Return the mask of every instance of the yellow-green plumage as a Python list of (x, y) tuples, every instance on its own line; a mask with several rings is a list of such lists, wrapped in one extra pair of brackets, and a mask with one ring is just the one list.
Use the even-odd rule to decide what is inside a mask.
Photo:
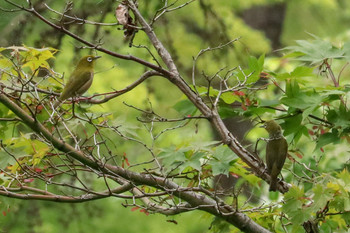
[(266, 129), (269, 134), (269, 138), (267, 142), (266, 151), (266, 157), (267, 171), (271, 178), (270, 182), (270, 186), (269, 191), (277, 191), (277, 178), (282, 169), (286, 159), (288, 150), (288, 145), (286, 140), (283, 136), (281, 126), (272, 120), (264, 123), (263, 127)]
[(93, 81), (94, 71), (94, 63), (96, 59), (100, 58), (100, 56), (94, 56), (91, 55), (81, 58), (72, 74), (71, 75), (56, 103), (54, 105), (55, 109), (62, 102), (67, 99), (73, 97), (82, 95), (84, 93), (90, 88)]

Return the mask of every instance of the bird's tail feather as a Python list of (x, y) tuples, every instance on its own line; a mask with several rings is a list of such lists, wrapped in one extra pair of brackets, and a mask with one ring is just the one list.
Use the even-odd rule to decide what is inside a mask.
[(271, 178), (270, 187), (269, 186), (269, 191), (277, 191), (277, 178)]
[(269, 191), (277, 191), (277, 183), (278, 179), (277, 178), (279, 173), (279, 169), (278, 169), (276, 164), (274, 164), (271, 171), (270, 178), (271, 178), (270, 180), (270, 184)]

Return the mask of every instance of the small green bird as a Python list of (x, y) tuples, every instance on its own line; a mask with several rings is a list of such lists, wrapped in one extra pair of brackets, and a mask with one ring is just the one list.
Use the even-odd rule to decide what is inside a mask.
[(102, 56), (95, 56), (89, 55), (80, 59), (75, 69), (71, 75), (56, 103), (54, 104), (54, 108), (56, 108), (65, 100), (72, 97), (79, 96), (86, 92), (90, 87), (92, 85), (94, 73), (94, 66), (95, 60), (101, 57)]
[(282, 131), (282, 127), (273, 120), (265, 122), (263, 126), (269, 134), (269, 138), (267, 140), (266, 153), (266, 157), (267, 171), (271, 178), (269, 191), (277, 191), (277, 178), (282, 169), (286, 159), (288, 150), (288, 145), (286, 140), (283, 136)]

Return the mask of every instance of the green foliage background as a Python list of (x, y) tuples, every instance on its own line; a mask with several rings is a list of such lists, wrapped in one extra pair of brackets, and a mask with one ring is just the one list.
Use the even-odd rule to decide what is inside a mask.
[[(281, 102), (290, 107), (301, 108), (305, 113), (282, 123), (288, 142), (294, 142), (290, 149), (295, 150), (302, 148), (304, 157), (299, 161), (313, 165), (318, 157), (322, 157), (317, 167), (324, 172), (333, 172), (334, 176), (347, 181), (347, 173), (341, 173), (348, 161), (348, 144), (346, 140), (338, 141), (334, 139), (347, 135), (349, 126), (347, 122), (349, 113), (339, 108), (328, 114), (327, 119), (337, 124), (337, 131), (328, 132), (315, 145), (307, 127), (301, 124), (307, 113), (317, 112), (320, 104), (326, 101), (335, 101), (334, 97), (348, 92), (349, 70), (345, 69), (341, 75), (344, 89), (325, 90), (324, 86), (331, 85), (331, 81), (317, 75), (308, 64), (312, 62), (317, 63), (314, 51), (310, 51), (311, 46), (294, 42), (295, 40), (314, 39), (319, 42), (314, 49), (325, 51), (325, 54), (319, 54), (318, 58), (322, 57), (349, 58), (346, 47), (340, 52), (344, 42), (349, 41), (350, 2), (346, 1), (326, 0), (286, 1), (287, 6), (281, 42), (286, 46), (293, 46), (282, 52), (297, 51), (291, 57), (300, 61), (288, 62), (277, 57), (280, 53), (271, 50), (271, 45), (264, 33), (247, 26), (239, 16), (242, 11), (256, 5), (268, 5), (284, 2), (280, 0), (257, 0), (235, 1), (220, 0), (216, 1), (202, 1), (209, 6), (206, 13), (197, 1), (184, 8), (167, 14), (165, 19), (154, 24), (156, 33), (169, 49), (181, 69), (182, 74), (188, 81), (191, 74), (193, 58), (200, 50), (210, 46), (216, 46), (231, 39), (242, 37), (228, 52), (219, 50), (201, 57), (198, 64), (198, 74), (203, 70), (209, 76), (215, 74), (222, 66), (232, 68), (239, 65), (247, 70), (263, 60), (265, 70), (275, 77), (287, 91), (285, 96), (281, 93), (276, 93), (276, 88), (272, 84), (265, 93), (257, 95), (260, 105), (274, 106), (273, 101), (283, 96)], [(1, 209), (4, 213), (0, 218), (1, 229), (5, 232), (126, 232), (184, 232), (193, 233), (208, 232), (212, 218), (205, 213), (193, 212), (169, 218), (158, 215), (148, 215), (121, 206), (121, 201), (110, 198), (89, 203), (71, 205), (67, 204), (40, 202), (26, 202), (1, 198)], [(51, 64), (56, 72), (63, 73), (68, 76), (81, 56), (91, 52), (87, 49), (76, 49), (80, 44), (65, 35), (58, 45), (57, 34), (50, 35), (48, 26), (41, 22), (22, 13), (8, 13), (0, 12), (0, 30), (3, 36), (0, 40), (0, 46), (23, 45), (31, 47), (54, 47), (59, 50)], [(96, 113), (109, 113), (126, 129), (146, 138), (147, 130), (135, 119), (140, 113), (122, 104), (124, 102), (137, 107), (147, 108), (150, 101), (154, 109), (161, 115), (167, 117), (182, 116), (176, 109), (176, 103), (183, 99), (182, 94), (174, 89), (168, 89), (169, 81), (159, 78), (153, 78), (129, 93), (102, 105), (97, 105), (90, 108)], [(325, 205), (319, 196), (333, 198), (332, 193), (343, 186), (348, 187), (348, 183), (336, 187), (331, 177), (320, 177), (321, 187), (292, 187), (290, 192), (284, 197), (287, 202), (282, 208), (302, 224), (312, 212)], [(88, 94), (101, 93), (123, 88), (137, 79), (143, 68), (130, 62), (113, 58), (103, 55), (103, 62), (97, 62), (95, 81)], [(165, 134), (155, 145), (160, 148), (185, 147), (193, 146), (214, 139), (211, 130), (206, 122), (196, 122), (178, 131)], [(98, 36), (94, 38), (94, 27), (88, 25), (85, 30), (79, 32), (79, 26), (70, 28), (81, 36), (95, 41), (102, 37), (105, 47), (123, 54), (132, 54), (152, 61), (145, 49), (131, 48), (123, 40), (123, 32), (113, 27), (104, 27), (99, 31)], [(79, 15), (79, 11), (86, 11), (90, 20), (99, 21), (102, 12), (108, 11), (102, 20), (105, 22), (115, 22), (114, 11), (118, 3), (100, 0), (100, 8), (95, 5), (96, 1), (75, 1), (74, 13)], [(142, 162), (146, 150), (138, 145), (133, 145), (120, 141), (117, 150), (120, 155), (126, 153), (132, 163)], [(300, 215), (300, 208), (307, 203), (300, 200), (306, 193), (313, 191), (316, 195), (315, 200), (319, 200), (304, 216)], [(153, 0), (139, 3), (144, 15), (152, 17), (155, 9), (159, 9), (162, 5), (161, 1)], [(253, 142), (259, 137), (267, 135), (260, 129), (253, 129), (245, 137)], [(134, 44), (150, 45), (147, 39), (142, 33), (138, 33)], [(65, 4), (60, 1), (48, 1), (51, 8), (61, 10)], [(334, 60), (333, 66), (338, 74), (344, 64), (344, 60), (338, 61)], [(278, 193), (260, 198), (278, 201), (281, 197)], [(271, 218), (260, 219), (260, 223), (269, 226), (273, 224)], [(238, 99), (223, 96), (222, 100), (228, 104)], [(323, 233), (331, 228), (332, 221), (323, 224)], [(264, 110), (265, 117), (274, 117), (277, 113)], [(285, 167), (289, 169), (297, 169), (289, 159)], [(325, 157), (320, 148), (337, 155)], [(292, 178), (288, 171), (284, 171), (284, 178), (289, 182)], [(169, 125), (160, 125), (154, 131), (159, 132)], [(342, 226), (346, 225), (342, 220), (332, 223)], [(11, 129), (7, 129), (3, 136), (12, 134)], [(220, 161), (222, 165), (235, 159), (231, 157), (229, 161)], [(7, 4), (1, 1), (0, 6), (6, 8)], [(290, 82), (285, 80), (292, 77), (296, 79)], [(175, 219), (178, 224), (166, 221)], [(307, 33), (319, 36), (315, 39)], [(349, 202), (345, 206), (337, 209), (348, 208)], [(216, 167), (221, 171), (228, 168)], [(301, 98), (296, 103), (296, 95)], [(224, 232), (225, 227), (216, 232)], [(329, 185), (327, 190), (320, 188)], [(22, 35), (15, 38), (14, 33)], [(292, 203), (288, 197), (297, 201)], [(231, 227), (227, 232), (236, 230)], [(23, 20), (28, 21), (24, 27)], [(210, 15), (209, 10), (216, 13)], [(49, 17), (53, 13), (45, 13)], [(296, 232), (301, 229), (292, 229)]]

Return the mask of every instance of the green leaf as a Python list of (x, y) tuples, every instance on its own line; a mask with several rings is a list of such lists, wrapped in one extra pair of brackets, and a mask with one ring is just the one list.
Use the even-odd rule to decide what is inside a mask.
[(237, 101), (240, 102), (242, 102), (241, 98), (233, 93), (231, 92), (226, 92), (224, 93), (220, 96), (220, 100), (221, 99), (227, 104), (231, 104)]
[(251, 84), (256, 82), (259, 80), (260, 76), (260, 74), (263, 70), (264, 67), (265, 53), (258, 58), (251, 56), (248, 59), (248, 63), (249, 69), (244, 69), (243, 72), (237, 73), (237, 78), (241, 81), (245, 81), (243, 80), (247, 79), (246, 82), (247, 84)]
[(289, 135), (297, 132), (301, 130), (302, 127), (305, 127), (302, 124), (302, 116), (300, 115), (295, 115), (295, 116), (288, 118), (286, 118), (284, 123), (281, 124), (284, 130), (284, 135)]
[(193, 116), (197, 110), (196, 106), (190, 101), (191, 100), (186, 99), (178, 102), (173, 106), (175, 110), (182, 114), (186, 116), (189, 115)]
[(333, 123), (335, 128), (346, 128), (350, 126), (350, 116), (349, 112), (345, 109), (340, 107), (339, 110), (332, 109), (328, 111), (327, 112), (326, 116), (328, 121), (332, 123)]
[(309, 63), (314, 64), (322, 62), (326, 59), (332, 59), (343, 58), (344, 56), (344, 49), (340, 49), (333, 46), (331, 42), (327, 41), (321, 39), (316, 37), (316, 39), (311, 41), (302, 40), (298, 40), (296, 41), (297, 45), (296, 46), (292, 46), (285, 48), (285, 50), (289, 50), (294, 53), (299, 51), (300, 56), (297, 57), (297, 60), (311, 62)]
[(233, 116), (238, 116), (239, 114), (240, 109), (234, 107), (228, 104), (221, 102), (219, 102), (219, 106), (218, 110), (220, 117), (224, 119), (226, 118), (235, 117)]
[(296, 225), (302, 224), (304, 222), (309, 219), (311, 214), (310, 209), (306, 208), (303, 207), (305, 199), (304, 197), (304, 193), (303, 189), (299, 189), (301, 188), (294, 186), (289, 189), (289, 190), (284, 196), (285, 203), (282, 208), (285, 213), (291, 218), (291, 222)]
[(299, 85), (296, 79), (289, 79), (288, 81), (287, 79), (286, 88), (286, 93), (285, 93), (287, 97), (291, 98), (296, 97), (298, 97), (300, 90)]
[[(0, 166), (3, 170), (8, 164), (14, 164), (15, 162), (15, 160), (5, 151), (6, 150), (0, 149)], [(18, 158), (22, 157), (26, 155), (27, 154), (23, 153), (23, 147), (21, 148), (14, 149), (10, 148), (7, 148), (7, 151), (14, 155), (15, 155), (16, 158)]]
[(227, 147), (228, 146), (221, 146), (217, 147), (213, 154), (213, 158), (208, 162), (212, 167), (212, 171), (214, 176), (216, 175), (223, 174), (227, 175), (229, 174), (230, 166), (236, 161), (237, 157), (232, 151), (232, 150)]
[(258, 67), (260, 72), (263, 71), (265, 58), (265, 54), (263, 54), (259, 57), (258, 62)]
[(325, 97), (322, 96), (318, 93), (314, 91), (308, 92), (297, 92), (296, 88), (290, 88), (289, 93), (288, 92), (287, 97), (283, 97), (280, 102), (287, 106), (298, 109), (301, 109), (305, 111), (305, 113), (303, 113), (303, 119), (305, 119), (310, 114), (320, 107), (323, 102)]
[(321, 135), (318, 139), (317, 144), (315, 148), (315, 151), (318, 150), (323, 147), (329, 144), (335, 144), (340, 142), (340, 137), (339, 139), (338, 131), (335, 129), (333, 129), (332, 132), (329, 132)]
[[(260, 115), (258, 116), (262, 115), (266, 113), (275, 113), (276, 111), (275, 109), (265, 108), (267, 107), (262, 107), (258, 106), (258, 107), (252, 105), (248, 107), (246, 111), (243, 111), (244, 118), (245, 117), (255, 116)], [(271, 104), (270, 106), (272, 106)]]
[(307, 77), (314, 76), (314, 68), (312, 67), (299, 66), (297, 67), (292, 71), (290, 75), (292, 75), (290, 76), (294, 78), (301, 77)]
[(344, 169), (343, 171), (337, 174), (337, 177), (343, 182), (342, 187), (346, 189), (347, 189), (348, 192), (350, 192), (350, 172), (348, 170)]
[(350, 41), (348, 41), (344, 43), (342, 50), (343, 50), (346, 61), (348, 61), (349, 63), (350, 59)]
[(162, 149), (162, 153), (161, 151), (158, 155), (158, 158), (162, 160), (162, 162), (166, 168), (170, 168), (167, 170), (170, 170), (179, 166), (186, 161), (185, 151), (189, 150), (184, 148), (178, 149), (173, 146), (171, 147)]
[(186, 156), (186, 159), (182, 161), (183, 163), (183, 164), (179, 166), (180, 173), (181, 172), (187, 168), (190, 167), (196, 170), (200, 171), (201, 169), (201, 164), (202, 166), (201, 160), (206, 154), (203, 152), (196, 152), (192, 153), (192, 150), (189, 156)]
[[(209, 96), (213, 97), (218, 95), (219, 91), (220, 90), (215, 89), (211, 86), (210, 85), (209, 92), (208, 94), (208, 88), (203, 86), (197, 86), (196, 88), (198, 92), (201, 96), (209, 94)], [(193, 86), (192, 89), (194, 89)]]
[(320, 210), (321, 209), (325, 208), (327, 202), (333, 198), (332, 190), (329, 189), (325, 187), (321, 184), (316, 184), (312, 189), (314, 197), (313, 198), (313, 202), (311, 206), (308, 208), (310, 208), (312, 212), (316, 212)]
[(201, 170), (202, 162), (202, 158), (206, 156), (207, 153), (202, 151), (194, 151), (189, 147), (181, 148), (179, 149), (173, 146), (172, 147), (160, 149), (163, 151), (158, 154), (158, 158), (161, 159), (162, 163), (164, 166), (166, 170), (177, 170), (181, 172), (187, 168), (189, 167), (196, 170), (200, 171)]
[(247, 181), (252, 185), (257, 186), (255, 187), (260, 188), (259, 185), (261, 179), (254, 174), (253, 174), (249, 171), (248, 171), (242, 167), (240, 163), (239, 164), (238, 162), (236, 167), (236, 163), (230, 168), (230, 172), (238, 175), (243, 178), (243, 179)]
[(303, 202), (301, 201), (304, 195), (304, 190), (296, 186), (292, 186), (289, 190), (284, 196), (285, 203), (282, 208), (286, 213), (289, 213), (301, 209)]
[(279, 100), (275, 99), (271, 100), (267, 99), (261, 99), (263, 98), (259, 99), (259, 106), (263, 107), (264, 106), (270, 107), (274, 106), (278, 106), (280, 104)]
[(284, 73), (276, 75), (275, 75), (277, 80), (295, 79), (296, 80), (301, 83), (305, 83), (307, 81), (306, 78), (309, 77), (313, 77), (315, 76), (313, 72), (314, 72), (314, 68), (313, 67), (299, 66), (289, 73)]
[(38, 49), (30, 47), (25, 47), (27, 50), (21, 53), (25, 59), (26, 62), (23, 65), (23, 67), (30, 67), (33, 71), (37, 69), (41, 66), (42, 67), (49, 67), (49, 65), (47, 62), (47, 60), (54, 57), (53, 55), (58, 51), (56, 49), (48, 48)]

